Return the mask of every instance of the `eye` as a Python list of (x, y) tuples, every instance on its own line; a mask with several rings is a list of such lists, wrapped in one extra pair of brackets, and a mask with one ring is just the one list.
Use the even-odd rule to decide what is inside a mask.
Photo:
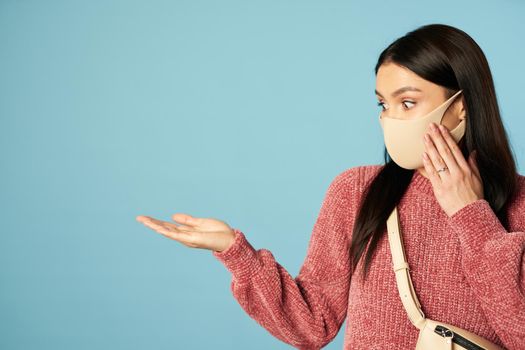
[(415, 103), (416, 102), (405, 100), (401, 103), (406, 107), (404, 108), (409, 109), (413, 106), (408, 106), (404, 103), (408, 103), (414, 105)]
[[(401, 102), (405, 108), (405, 109), (409, 109), (412, 108), (415, 103), (414, 101), (405, 100)], [(385, 103), (380, 101), (377, 104), (377, 105), (382, 107), (382, 111), (384, 111), (386, 110)], [(409, 105), (406, 104), (408, 103)]]

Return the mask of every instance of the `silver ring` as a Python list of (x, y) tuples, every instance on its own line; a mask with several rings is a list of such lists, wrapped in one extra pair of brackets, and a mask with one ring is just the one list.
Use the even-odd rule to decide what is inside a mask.
[(436, 171), (438, 172), (438, 173), (442, 171), (444, 171), (448, 169), (447, 167), (444, 167)]

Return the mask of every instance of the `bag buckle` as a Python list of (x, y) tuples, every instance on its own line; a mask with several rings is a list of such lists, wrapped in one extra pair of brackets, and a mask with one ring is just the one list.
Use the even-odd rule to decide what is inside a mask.
[(454, 336), (454, 332), (447, 328), (442, 326), (437, 326), (434, 332), (445, 338), (445, 342), (448, 344), (451, 344)]

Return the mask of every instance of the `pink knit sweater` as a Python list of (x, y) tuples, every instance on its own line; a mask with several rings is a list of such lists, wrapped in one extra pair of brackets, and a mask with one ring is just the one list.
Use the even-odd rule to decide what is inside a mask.
[[(233, 244), (226, 250), (212, 253), (232, 274), (231, 289), (234, 297), (248, 314), (275, 337), (299, 349), (321, 349), (335, 337), (347, 318), (343, 349), (414, 349), (419, 330), (410, 323), (398, 294), (386, 232), (379, 243), (371, 265), (369, 278), (363, 284), (360, 279), (362, 259), (354, 276), (350, 274), (349, 244), (358, 205), (366, 185), (380, 169), (381, 165), (365, 165), (347, 169), (336, 176), (328, 188), (311, 236), (306, 257), (297, 277), (292, 277), (267, 249), (254, 249), (240, 230), (234, 227), (236, 237)], [(408, 189), (398, 206), (399, 217), (403, 240), (413, 284), (426, 317), (458, 326), (482, 336), (507, 349), (525, 349), (525, 176), (519, 175), (518, 193), (509, 210), (510, 232), (506, 231), (486, 200), (481, 199), (469, 204), (448, 217), (436, 200), (430, 180), (415, 171)]]

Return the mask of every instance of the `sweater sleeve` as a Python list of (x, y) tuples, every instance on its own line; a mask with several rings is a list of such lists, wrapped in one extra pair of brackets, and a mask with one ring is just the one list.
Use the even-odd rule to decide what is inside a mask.
[(349, 188), (353, 183), (353, 175), (358, 173), (354, 167), (341, 172), (330, 184), (312, 231), (306, 257), (296, 278), (292, 277), (287, 270), (276, 261), (272, 253), (266, 249), (254, 249), (240, 230), (235, 228), (235, 239), (232, 245), (222, 252), (213, 251), (213, 255), (232, 273), (231, 289), (235, 298), (248, 315), (277, 338), (299, 349), (320, 349), (334, 339), (346, 317), (350, 282), (349, 229), (349, 219), (347, 214), (353, 205), (349, 198)]
[[(459, 238), (463, 270), (467, 280), (481, 305), (489, 322), (507, 349), (524, 349), (525, 337), (525, 227), (521, 226), (519, 230), (508, 233), (486, 199), (479, 199), (462, 208), (449, 217), (449, 222)], [(520, 203), (512, 211), (521, 217), (518, 221), (521, 225), (525, 214), (525, 198), (520, 198)]]

